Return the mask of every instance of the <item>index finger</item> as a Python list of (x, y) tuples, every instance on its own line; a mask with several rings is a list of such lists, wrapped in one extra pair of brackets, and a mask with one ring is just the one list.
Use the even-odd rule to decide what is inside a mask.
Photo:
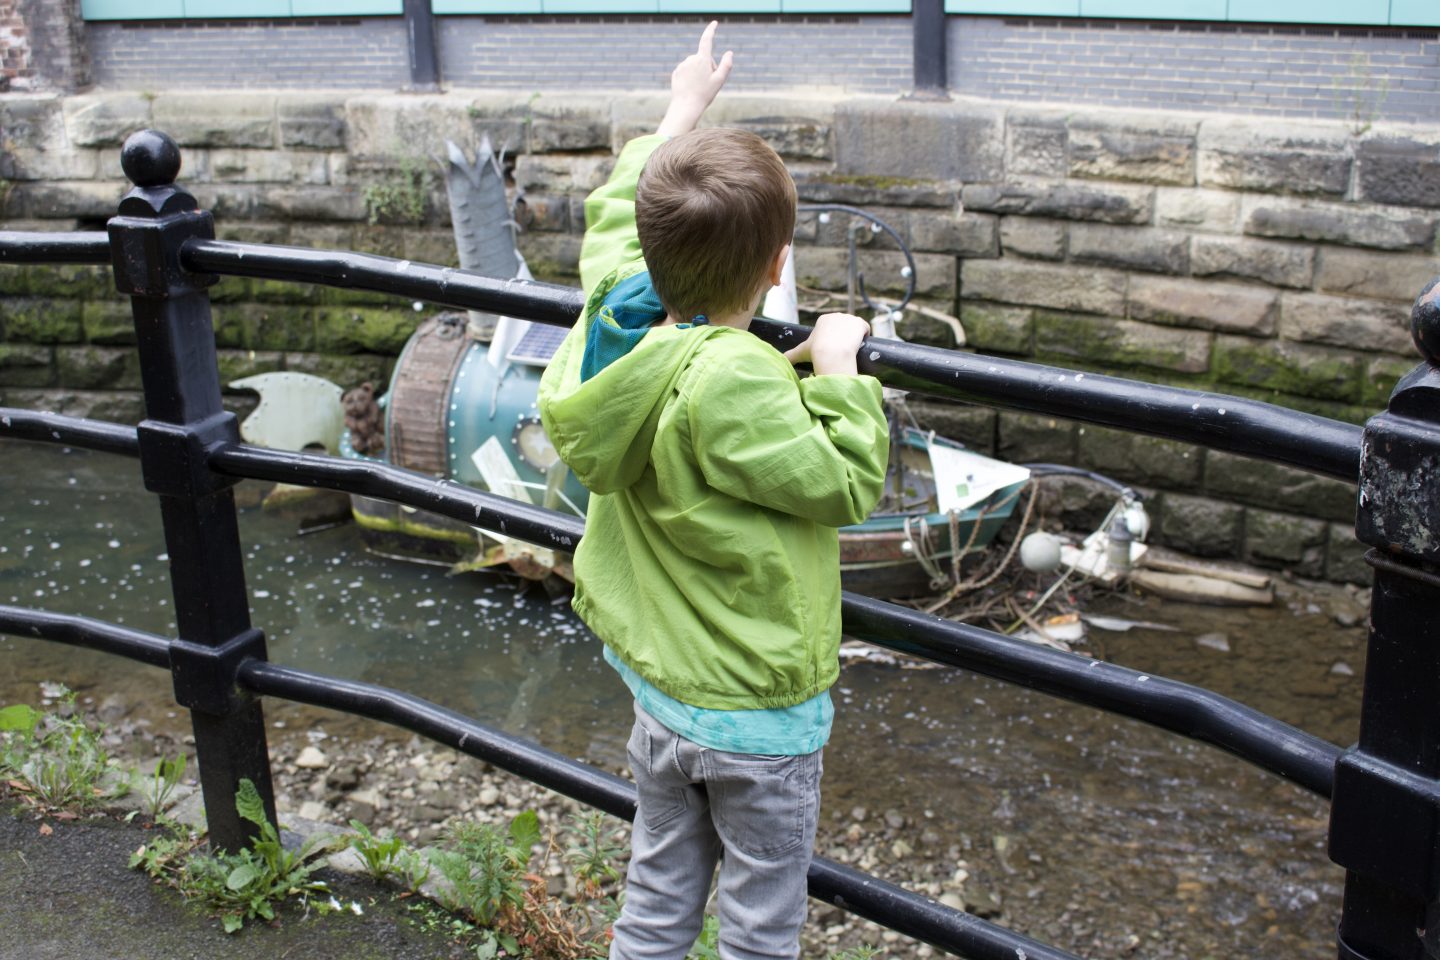
[(712, 20), (705, 29), (699, 42), (697, 53), (701, 56), (708, 59), (713, 57), (713, 39), (718, 27), (718, 21)]

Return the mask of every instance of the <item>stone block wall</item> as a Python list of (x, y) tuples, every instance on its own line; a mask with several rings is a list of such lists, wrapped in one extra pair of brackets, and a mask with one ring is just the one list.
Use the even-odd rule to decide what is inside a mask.
[[(1255, 398), (1358, 423), (1381, 407), (1394, 381), (1419, 360), (1408, 340), (1408, 304), (1440, 267), (1440, 127), (1382, 126), (1358, 134), (1345, 123), (1286, 123), (1194, 114), (1039, 108), (980, 101), (928, 104), (859, 98), (737, 95), (716, 104), (712, 121), (753, 128), (786, 157), (804, 202), (848, 202), (884, 216), (915, 252), (919, 304), (960, 319), (972, 350)], [(0, 221), (6, 229), (99, 229), (123, 193), (117, 147), (132, 130), (152, 125), (176, 135), (184, 150), (182, 177), (228, 238), (369, 251), (419, 261), (455, 263), (454, 244), (432, 154), (449, 138), (472, 152), (483, 134), (510, 146), (506, 162), (521, 193), (522, 248), (539, 278), (574, 284), (586, 193), (606, 178), (620, 142), (655, 125), (665, 104), (659, 97), (454, 92), (441, 95), (262, 93), (118, 93), (0, 98), (0, 123), (6, 131)], [(1077, 462), (1151, 491), (1157, 539), (1195, 554), (1231, 557), (1337, 579), (1365, 579), (1353, 533), (1353, 487), (1187, 445), (1045, 418), (916, 399), (921, 418), (946, 434), (1010, 460)], [(141, 413), (129, 315), (103, 270), (73, 267), (0, 267), (0, 403), (133, 422)], [(348, 387), (368, 378), (383, 383), (419, 314), (408, 301), (349, 291), (230, 279), (213, 288), (223, 380), (277, 368), (317, 373)], [(797, 273), (806, 288), (844, 291), (847, 236), (843, 220), (806, 214), (797, 228)], [(901, 256), (884, 234), (858, 234), (865, 283), (877, 296), (894, 298), (904, 286)], [(948, 325), (913, 311), (900, 327), (907, 339), (953, 347)], [(1094, 514), (1093, 493), (1075, 486), (1058, 499), (1079, 518)]]

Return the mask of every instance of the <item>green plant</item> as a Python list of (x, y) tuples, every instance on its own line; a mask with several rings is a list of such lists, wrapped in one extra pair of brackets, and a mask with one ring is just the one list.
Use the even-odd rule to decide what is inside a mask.
[(712, 915), (706, 915), (702, 929), (694, 945), (688, 954), (686, 960), (719, 960), (719, 923), (718, 918)]
[(574, 815), (569, 825), (569, 841), (564, 856), (585, 895), (591, 898), (598, 897), (604, 883), (619, 880), (621, 875), (615, 864), (624, 849), (616, 842), (614, 831), (607, 832), (605, 815), (597, 811)]
[(62, 686), (59, 691), (57, 709), (46, 714), (25, 705), (13, 705), (0, 710), (0, 775), (4, 775), (28, 802), (46, 809), (65, 807), (86, 807), (95, 804), (102, 794), (97, 784), (108, 769), (109, 760), (100, 742), (101, 730), (90, 727), (74, 708), (75, 694)]
[(365, 206), (369, 223), (374, 224), (381, 222), (417, 223), (424, 220), (432, 181), (431, 171), (419, 157), (405, 156), (400, 159), (397, 167), (376, 182), (366, 186), (362, 193), (362, 200)]
[(1369, 130), (1378, 116), (1389, 94), (1389, 77), (1383, 77), (1376, 81), (1368, 54), (1358, 53), (1351, 58), (1346, 75), (1333, 77), (1334, 102), (1337, 109), (1347, 113), (1352, 135), (1361, 136)]
[(186, 755), (182, 754), (174, 759), (161, 758), (157, 761), (151, 777), (142, 784), (142, 797), (145, 811), (152, 820), (158, 820), (168, 806), (176, 788), (183, 778), (187, 763)]
[(274, 906), (288, 897), (329, 892), (325, 883), (309, 879), (322, 864), (315, 859), (325, 851), (324, 841), (313, 837), (296, 852), (284, 849), (277, 830), (268, 820), (258, 790), (249, 779), (242, 779), (236, 795), (236, 813), (261, 829), (249, 847), (235, 852), (195, 853), (194, 844), (163, 837), (138, 849), (129, 864), (176, 888), (188, 900), (197, 900), (218, 915), (227, 934), (240, 930), (245, 921), (259, 917), (270, 921), (275, 918)]
[(830, 960), (869, 960), (880, 955), (880, 950), (868, 944), (860, 944), (854, 947), (848, 948), (832, 955)]
[(525, 811), (513, 819), (505, 836), (488, 824), (465, 822), (452, 827), (449, 839), (452, 847), (431, 853), (431, 862), (448, 882), (449, 889), (441, 895), (441, 903), (449, 909), (467, 916), (481, 926), (490, 927), (507, 906), (518, 910), (524, 899), (524, 876), (531, 854), (531, 847), (540, 840), (537, 815), (532, 811)]
[(351, 818), (349, 822), (355, 833), (347, 836), (348, 846), (360, 856), (368, 874), (377, 881), (382, 881), (393, 875), (403, 874), (402, 859), (406, 849), (404, 842), (390, 832), (375, 835), (360, 821)]

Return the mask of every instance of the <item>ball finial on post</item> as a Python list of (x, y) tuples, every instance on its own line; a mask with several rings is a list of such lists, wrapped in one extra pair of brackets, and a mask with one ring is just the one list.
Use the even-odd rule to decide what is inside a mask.
[(121, 166), (128, 179), (138, 187), (149, 188), (165, 186), (175, 182), (181, 167), (181, 155), (178, 146), (170, 136), (162, 132), (148, 129), (133, 133), (125, 142), (122, 149)]
[(1440, 278), (1431, 281), (1418, 297), (1411, 314), (1411, 332), (1413, 340), (1426, 362), (1432, 366), (1440, 366)]

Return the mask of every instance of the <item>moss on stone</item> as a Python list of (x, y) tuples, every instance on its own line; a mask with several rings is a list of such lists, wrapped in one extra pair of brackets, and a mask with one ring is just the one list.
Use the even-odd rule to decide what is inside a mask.
[(968, 303), (962, 303), (960, 318), (968, 345), (985, 352), (996, 352), (1017, 355), (1030, 355), (1034, 350), (1034, 311), (1025, 307), (1010, 307), (987, 303)]
[(1287, 341), (1265, 340), (1234, 336), (1220, 336), (1216, 342), (1214, 372), (1218, 382), (1274, 393), (1351, 403), (1360, 401), (1361, 382), (1358, 358), (1352, 352), (1318, 346), (1294, 344)]
[(35, 264), (24, 268), (24, 284), (30, 296), (86, 300), (118, 297), (109, 269), (101, 266), (69, 264)]
[(11, 342), (37, 344), (79, 343), (84, 339), (80, 300), (40, 298), (6, 298), (0, 302), (0, 335), (0, 339)]
[(364, 382), (371, 382), (379, 393), (387, 389), (395, 361), (393, 357), (370, 354), (357, 354), (345, 356), (310, 353), (292, 353), (285, 356), (286, 369), (321, 377), (346, 389), (350, 389)]
[(81, 390), (139, 390), (143, 388), (137, 351), (129, 348), (88, 345), (77, 347), (59, 347), (56, 352), (56, 362), (59, 386)]
[(136, 343), (136, 336), (132, 309), (128, 300), (97, 300), (86, 302), (82, 308), (82, 324), (85, 340), (93, 344), (108, 345), (130, 345)]
[(1079, 360), (1102, 369), (1118, 367), (1144, 367), (1176, 372), (1201, 374), (1209, 368), (1210, 334), (1200, 331), (1155, 327), (1137, 322), (1098, 316), (1037, 310), (1035, 314), (1035, 346), (1037, 356), (1054, 358), (1064, 362)]
[(216, 353), (221, 385), (225, 385), (235, 380), (263, 373), (280, 371), (284, 369), (283, 354), (276, 352), (261, 352), (250, 350), (220, 350)]
[(381, 309), (357, 307), (320, 308), (315, 312), (316, 348), (319, 352), (347, 354), (366, 352), (394, 355), (398, 354), (417, 325), (420, 314), (408, 309)]
[(250, 282), (249, 299), (264, 303), (297, 304), (313, 304), (319, 302), (320, 289), (318, 285), (266, 279), (255, 279)]
[(44, 387), (54, 385), (54, 368), (51, 348), (20, 344), (0, 344), (0, 386), (17, 387)]

